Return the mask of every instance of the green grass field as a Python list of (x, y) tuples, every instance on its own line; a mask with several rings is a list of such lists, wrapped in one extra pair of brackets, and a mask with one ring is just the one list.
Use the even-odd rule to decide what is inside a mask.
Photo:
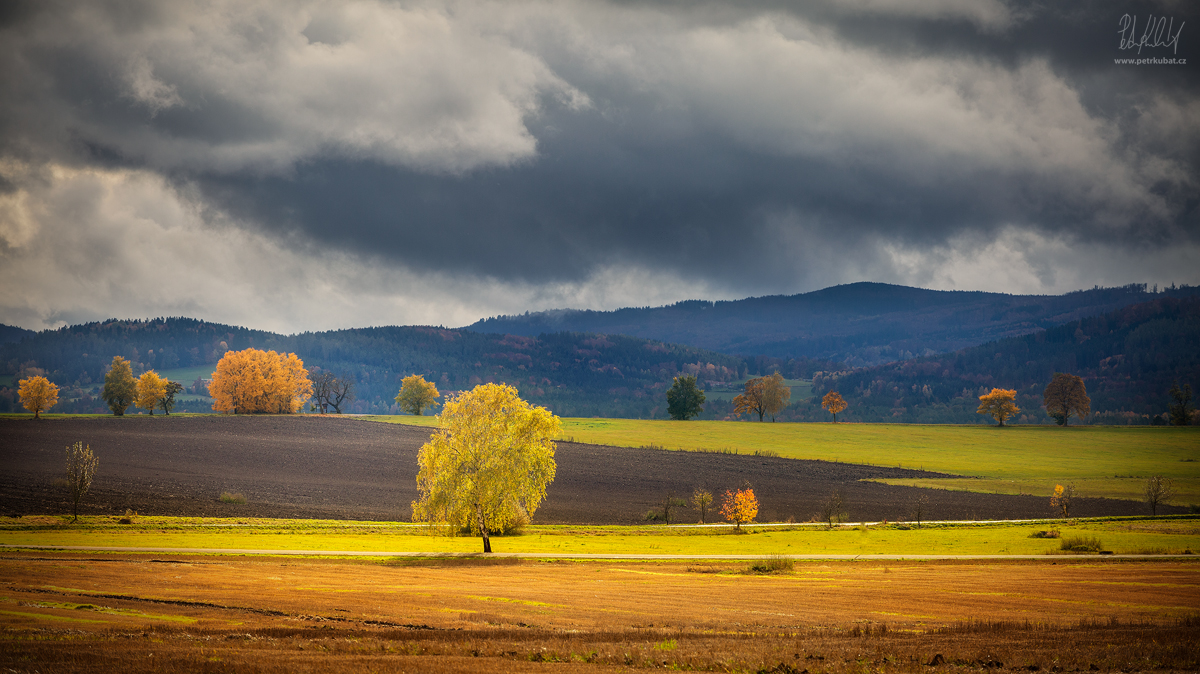
[[(1061, 539), (1031, 537), (1037, 532), (1055, 530), (1063, 537), (1099, 537), (1107, 551), (1136, 554), (1200, 552), (1200, 518), (1137, 519), (1133, 518), (983, 525), (928, 525), (919, 529), (898, 525), (851, 527), (746, 528), (738, 535), (730, 528), (698, 528), (651, 526), (532, 526), (519, 535), (493, 537), (494, 551), (555, 555), (579, 553), (721, 555), (892, 554), (1057, 554)], [(114, 517), (83, 517), (77, 525), (69, 525), (70, 517), (31, 516), (0, 523), (0, 543), (15, 545), (70, 545), (132, 547), (224, 548), (278, 550), (329, 550), (363, 552), (475, 552), (481, 549), (480, 539), (468, 536), (445, 536), (423, 527), (393, 523), (295, 520), (137, 517), (133, 524), (120, 525)]]
[[(736, 396), (744, 392), (744, 385), (748, 379), (739, 382), (735, 382), (726, 387), (717, 387), (705, 392), (706, 400), (731, 400)], [(791, 389), (791, 401), (795, 402), (812, 397), (812, 387), (811, 380), (799, 380), (785, 379), (783, 383)]]
[[(920, 469), (968, 477), (964, 479), (886, 480), (890, 483), (990, 493), (1049, 495), (1056, 484), (1074, 483), (1080, 496), (1141, 499), (1146, 479), (1154, 474), (1170, 477), (1175, 485), (1175, 504), (1200, 504), (1200, 428), (1191, 427), (1025, 426), (996, 427), (986, 426), (867, 424), (819, 424), (564, 418), (560, 439), (587, 443), (691, 451), (727, 451), (742, 454), (764, 453), (789, 458), (822, 460)], [(364, 419), (429, 426), (437, 425), (435, 417), (373, 416)]]
[(172, 381), (176, 381), (181, 383), (185, 386), (190, 386), (197, 378), (210, 379), (216, 367), (215, 363), (207, 365), (158, 371), (159, 375)]

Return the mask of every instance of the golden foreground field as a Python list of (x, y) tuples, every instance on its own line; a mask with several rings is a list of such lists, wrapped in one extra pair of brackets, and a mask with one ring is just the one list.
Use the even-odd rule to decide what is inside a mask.
[(1200, 563), (1189, 561), (1131, 561), (1062, 558), (1035, 562), (800, 562), (769, 572), (754, 572), (747, 562), (577, 562), (466, 558), (397, 561), (192, 555), (134, 555), (7, 552), (0, 556), (0, 670), (24, 672), (295, 672), (299, 671), (426, 672), (668, 669), (751, 672), (955, 672), (970, 668), (1057, 672), (1094, 671), (1195, 671), (1200, 665)]

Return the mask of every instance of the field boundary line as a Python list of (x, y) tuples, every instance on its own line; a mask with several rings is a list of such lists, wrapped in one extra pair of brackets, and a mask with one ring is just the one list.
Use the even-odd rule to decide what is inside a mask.
[(875, 561), (894, 561), (905, 560), (926, 561), (949, 560), (1027, 560), (1058, 561), (1088, 559), (1161, 559), (1200, 560), (1197, 555), (1179, 554), (1120, 554), (1020, 555), (854, 554), (806, 554), (790, 555), (768, 554), (740, 555), (716, 554), (550, 553), (415, 552), (409, 551), (361, 551), (270, 549), (134, 547), (0, 544), (0, 550), (39, 550), (73, 552), (100, 552), (269, 556), (390, 557), (419, 558), (480, 558), (612, 560), (763, 560), (783, 557), (800, 561)]

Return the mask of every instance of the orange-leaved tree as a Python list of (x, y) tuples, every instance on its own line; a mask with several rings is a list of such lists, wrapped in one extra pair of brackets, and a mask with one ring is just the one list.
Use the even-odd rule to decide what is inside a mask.
[(997, 420), (1000, 426), (1004, 426), (1004, 421), (1021, 410), (1014, 402), (1017, 391), (994, 388), (990, 392), (979, 397), (980, 403), (977, 413), (990, 415)]
[(752, 379), (745, 383), (743, 393), (736, 396), (733, 401), (735, 407), (734, 413), (738, 415), (742, 414), (757, 413), (761, 423), (765, 415), (771, 415), (773, 420), (776, 414), (789, 404), (791, 390), (786, 385), (781, 374), (776, 372), (771, 375)]
[(822, 407), (833, 414), (833, 423), (836, 423), (836, 418), (837, 414), (845, 410), (848, 406), (846, 402), (838, 392), (831, 391), (822, 398)]
[(24, 407), (35, 414), (35, 419), (40, 418), (40, 412), (46, 410), (56, 404), (58, 399), (58, 387), (43, 376), (35, 376), (19, 381), (19, 398)]
[(764, 396), (766, 385), (766, 378), (761, 377), (748, 380), (744, 386), (744, 392), (735, 396), (733, 400), (734, 408), (734, 414), (739, 415), (744, 414), (757, 413), (761, 422), (766, 412), (766, 406)]
[(139, 377), (136, 386), (136, 406), (149, 411), (150, 416), (154, 414), (154, 409), (166, 395), (167, 380), (161, 377), (153, 370), (148, 370)]
[(249, 348), (244, 350), (227, 352), (218, 363), (209, 386), (209, 393), (213, 398), (213, 410), (228, 413), (296, 413), (312, 395), (312, 385), (302, 361), (293, 353), (284, 354)]
[(752, 489), (748, 487), (745, 489), (729, 490), (725, 492), (720, 510), (721, 514), (729, 521), (735, 523), (735, 529), (740, 529), (740, 524), (752, 522), (757, 515), (759, 507), (756, 497)]

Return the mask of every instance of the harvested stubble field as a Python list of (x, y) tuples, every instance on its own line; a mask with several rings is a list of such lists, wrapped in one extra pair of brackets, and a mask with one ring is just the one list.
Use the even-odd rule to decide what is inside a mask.
[(1033, 563), (802, 563), (771, 574), (751, 573), (745, 563), (616, 563), (469, 559), (356, 561), (319, 559), (7, 553), (0, 557), (0, 667), (16, 671), (131, 672), (266, 672), (327, 671), (426, 672), (671, 669), (755, 672), (948, 672), (991, 669), (1057, 672), (1094, 671), (1196, 671), (1200, 661), (1200, 565), (1192, 562), (1118, 562), (1063, 560)]
[[(58, 514), (71, 510), (63, 488), (54, 483), (62, 477), (64, 447), (80, 440), (88, 443), (101, 461), (93, 487), (81, 506), (81, 514), (117, 514), (129, 509), (148, 515), (286, 517), (405, 521), (411, 517), (410, 503), (416, 498), (417, 451), (430, 434), (429, 428), (306, 415), (300, 416), (99, 417), (35, 420), (0, 416), (0, 515)], [(935, 482), (946, 474), (900, 468), (759, 456), (628, 448), (561, 442), (557, 451), (558, 474), (534, 520), (538, 523), (621, 524), (638, 523), (670, 493), (686, 497), (697, 484), (718, 491), (751, 483), (760, 501), (759, 521), (811, 521), (835, 488), (844, 491), (851, 520), (899, 520), (911, 518), (913, 501), (923, 492), (930, 497), (925, 519), (1020, 519), (1052, 516), (1048, 497), (973, 493), (882, 484), (865, 480), (922, 479)], [(1072, 512), (1079, 517), (1146, 514), (1146, 506), (1136, 501), (1081, 497)], [(220, 501), (224, 492), (244, 495), (246, 503)], [(730, 423), (728, 427), (749, 429), (771, 425)], [(1186, 508), (1167, 506), (1159, 513), (1186, 513)], [(695, 513), (684, 510), (680, 518), (695, 521)], [(990, 428), (965, 429), (986, 435)]]

